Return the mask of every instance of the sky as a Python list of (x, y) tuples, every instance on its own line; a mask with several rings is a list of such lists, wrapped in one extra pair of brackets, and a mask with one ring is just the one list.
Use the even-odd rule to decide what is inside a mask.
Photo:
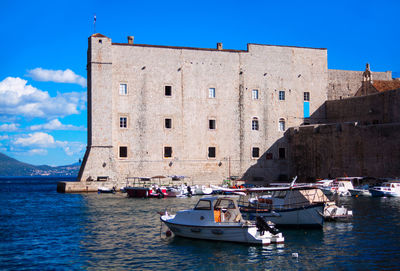
[(95, 32), (103, 34), (118, 43), (127, 43), (127, 36), (135, 36), (134, 43), (207, 48), (215, 48), (217, 42), (222, 42), (224, 49), (246, 50), (249, 43), (296, 46), (328, 49), (328, 69), (364, 70), (366, 62), (370, 63), (372, 71), (393, 71), (396, 77), (400, 77), (400, 32), (398, 18), (399, 0), (364, 1), (286, 1), (252, 0), (242, 1), (230, 0), (208, 1), (134, 1), (94, 1), (77, 0), (61, 1), (35, 1), (1, 0), (0, 8), (0, 152), (24, 162), (36, 165), (45, 164), (55, 166), (73, 164), (83, 158), (87, 143), (86, 66), (88, 37)]

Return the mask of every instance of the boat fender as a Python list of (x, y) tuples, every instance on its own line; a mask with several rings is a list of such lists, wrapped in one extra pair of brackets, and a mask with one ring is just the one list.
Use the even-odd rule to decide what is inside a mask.
[(166, 236), (169, 237), (172, 235), (172, 232), (169, 230), (166, 231)]

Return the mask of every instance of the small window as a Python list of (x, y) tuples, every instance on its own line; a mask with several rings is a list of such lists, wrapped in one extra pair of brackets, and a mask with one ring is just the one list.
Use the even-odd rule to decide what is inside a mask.
[(285, 100), (285, 91), (279, 91), (279, 100)]
[(127, 84), (120, 84), (119, 89), (119, 94), (122, 95), (127, 95)]
[(216, 156), (216, 148), (214, 147), (209, 147), (208, 150), (208, 158), (215, 158)]
[(127, 148), (126, 146), (120, 146), (119, 149), (119, 157), (122, 158), (126, 158), (128, 157), (128, 153)]
[(286, 153), (285, 148), (279, 148), (279, 159), (286, 159)]
[(172, 86), (165, 86), (165, 96), (172, 96)]
[(209, 129), (212, 130), (216, 129), (216, 120), (214, 119), (209, 119)]
[(252, 120), (252, 130), (259, 130), (259, 125), (258, 118), (254, 117)]
[(209, 98), (215, 98), (215, 88), (209, 88)]
[(171, 158), (172, 156), (172, 147), (164, 147), (164, 158)]
[(171, 129), (172, 127), (172, 119), (168, 118), (166, 118), (165, 121), (165, 128), (167, 129)]
[(195, 207), (194, 210), (211, 210), (211, 202), (208, 200), (199, 200), (199, 201)]
[(127, 128), (127, 117), (120, 117), (120, 128)]
[(308, 92), (304, 92), (304, 101), (310, 101), (310, 93)]
[(252, 99), (254, 100), (258, 100), (258, 96), (259, 98), (258, 93), (258, 89), (253, 89), (252, 92)]
[(260, 155), (260, 151), (258, 147), (253, 147), (252, 150), (252, 158), (258, 158)]
[(279, 131), (285, 131), (285, 121), (282, 117), (279, 121)]

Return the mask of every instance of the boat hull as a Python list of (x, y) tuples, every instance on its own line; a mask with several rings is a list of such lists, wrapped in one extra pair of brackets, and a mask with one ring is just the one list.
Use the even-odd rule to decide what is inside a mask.
[(162, 218), (161, 219), (176, 236), (188, 238), (208, 240), (234, 242), (251, 244), (268, 245), (272, 243), (280, 244), (284, 243), (284, 239), (281, 233), (272, 236), (269, 232), (265, 232), (262, 236), (255, 226), (235, 225), (230, 226), (228, 225), (203, 226), (191, 225), (186, 225), (174, 223)]
[(300, 208), (296, 208), (281, 210), (267, 210), (252, 208), (243, 207), (240, 209), (242, 214), (244, 218), (250, 220), (254, 220), (258, 216), (264, 217), (278, 226), (295, 227), (322, 227), (324, 222), (324, 216), (323, 218), (324, 208), (323, 204), (319, 204)]
[(128, 197), (137, 198), (148, 198), (150, 194), (150, 189), (145, 187), (126, 187), (125, 190), (128, 196)]
[(367, 189), (349, 189), (349, 191), (352, 197), (353, 196), (371, 196), (371, 192)]
[(370, 189), (369, 191), (373, 197), (400, 197), (400, 193), (398, 193), (390, 191), (380, 190), (374, 189)]

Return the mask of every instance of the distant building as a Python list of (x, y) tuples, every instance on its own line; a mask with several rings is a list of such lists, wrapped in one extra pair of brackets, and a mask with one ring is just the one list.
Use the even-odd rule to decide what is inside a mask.
[[(362, 84), (358, 76), (361, 72), (327, 70), (327, 49), (248, 44), (247, 50), (226, 50), (219, 42), (216, 49), (195, 48), (134, 44), (133, 37), (128, 37), (128, 43), (112, 43), (111, 39), (101, 34), (95, 34), (89, 37), (88, 58), (88, 146), (79, 176), (79, 181), (105, 179), (124, 184), (127, 177), (149, 177), (157, 175), (181, 175), (189, 177), (196, 183), (218, 183), (231, 176), (238, 176), (252, 182), (260, 183), (277, 180), (287, 180), (292, 174), (290, 158), (289, 141), (284, 135), (288, 128), (309, 123), (324, 123), (326, 118), (325, 104), (327, 100), (353, 96)], [(386, 81), (391, 76), (390, 72), (371, 74)]]

